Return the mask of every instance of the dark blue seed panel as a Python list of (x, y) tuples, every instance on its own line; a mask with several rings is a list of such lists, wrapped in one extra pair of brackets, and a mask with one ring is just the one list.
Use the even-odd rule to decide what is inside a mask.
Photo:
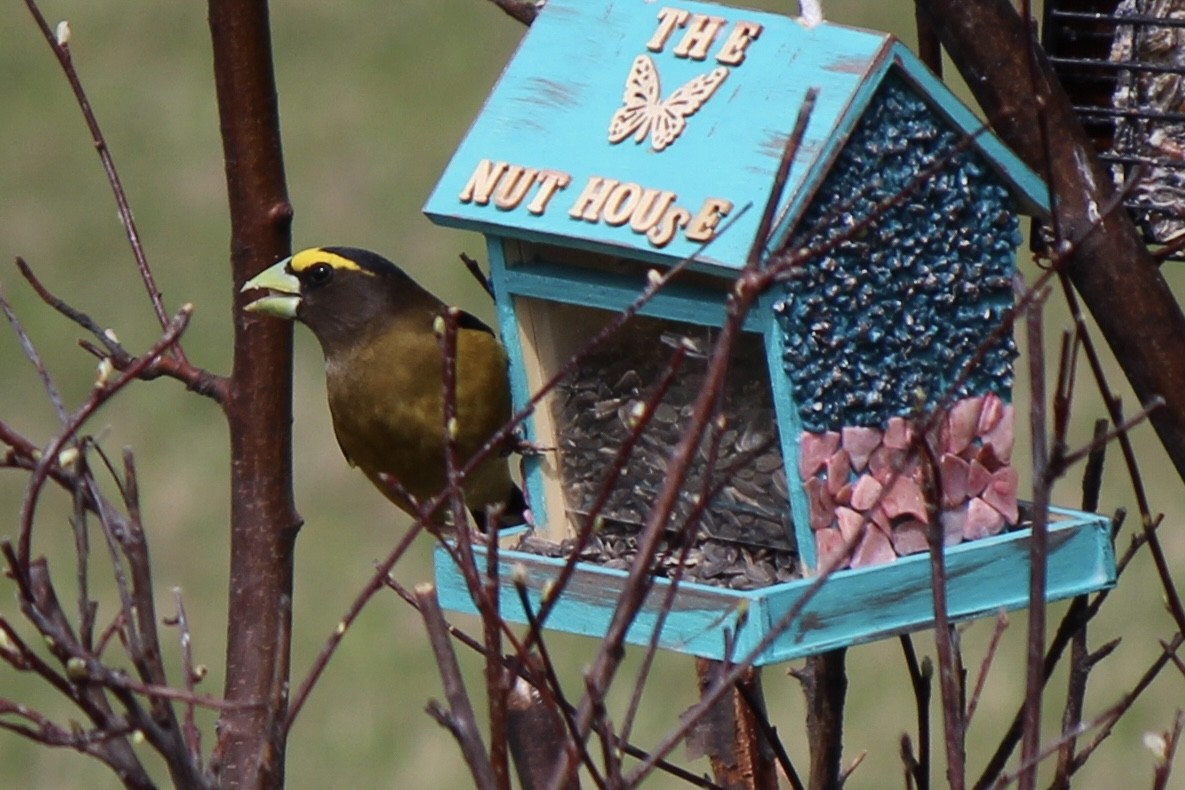
[(806, 430), (823, 431), (844, 426), (882, 426), (890, 417), (916, 414), (920, 400), (933, 402), (952, 391), (956, 399), (991, 392), (1009, 400), (1016, 349), (1010, 329), (997, 330), (1012, 300), (1011, 277), (1020, 234), (1015, 205), (1007, 187), (977, 152), (901, 80), (889, 75), (856, 128), (801, 222), (796, 246), (835, 244), (832, 250), (798, 270), (775, 307), (786, 341), (785, 364)]

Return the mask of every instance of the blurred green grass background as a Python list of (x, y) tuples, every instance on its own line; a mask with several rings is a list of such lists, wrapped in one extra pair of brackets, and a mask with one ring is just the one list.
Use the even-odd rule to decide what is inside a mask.
[[(350, 244), (382, 251), (448, 300), (490, 315), (488, 302), (456, 260), (462, 250), (483, 260), (484, 244), (474, 235), (434, 227), (418, 211), (525, 29), (483, 0), (404, 0), (400, 2), (288, 0), (271, 7), (289, 192), (295, 206), (294, 245)], [(228, 219), (204, 5), (200, 3), (96, 2), (46, 2), (46, 18), (70, 20), (74, 58), (123, 177), (155, 273), (170, 309), (191, 301), (197, 308), (185, 345), (194, 362), (221, 373), (230, 365)], [(116, 331), (132, 350), (151, 344), (157, 333), (105, 180), (65, 80), (23, 6), (12, 2), (0, 18), (0, 281), (72, 407), (82, 400), (94, 380), (94, 360), (74, 344), (81, 333), (38, 302), (10, 263), (23, 255), (53, 291)], [(442, 694), (417, 614), (390, 594), (374, 601), (345, 640), (291, 734), (287, 780), (293, 789), (334, 786), (452, 788), (470, 784), (454, 741), (422, 712), (427, 698)], [(214, 405), (165, 380), (133, 387), (100, 413), (88, 427), (112, 454), (127, 444), (136, 449), (161, 616), (173, 613), (172, 587), (184, 591), (198, 661), (210, 668), (204, 691), (221, 693), (228, 553), (227, 444), (223, 419)], [(295, 441), (298, 506), (307, 521), (298, 544), (292, 679), (296, 684), (403, 524), (386, 502), (343, 463), (329, 427), (319, 350), (307, 331), (297, 335)], [(846, 759), (868, 754), (849, 785), (856, 788), (899, 785), (899, 735), (915, 731), (912, 696), (897, 642), (849, 650), (850, 683)], [(1087, 715), (1100, 712), (1131, 686), (1172, 631), (1150, 561), (1141, 555), (1091, 631), (1092, 646), (1121, 635), (1125, 641), (1093, 677)], [(1152, 755), (1141, 745), (1144, 731), (1165, 729), (1184, 699), (1180, 675), (1170, 670), (1153, 685), (1087, 768), (1082, 787), (1106, 787), (1151, 774)], [(63, 750), (51, 751), (0, 733), (0, 787), (118, 787), (116, 779), (99, 763)], [(1023, 694), (1025, 615), (1017, 612), (988, 683), (968, 744), (972, 774), (990, 753)], [(45, 443), (57, 424), (37, 379), (6, 326), (0, 332), (0, 416), (38, 443)], [(692, 662), (683, 656), (661, 658), (634, 739), (642, 746), (655, 741), (695, 699)], [(1169, 513), (1163, 535), (1173, 568), (1180, 568), (1182, 487), (1149, 429), (1136, 431), (1153, 508)], [(801, 692), (780, 666), (764, 673), (769, 709), (801, 771), (807, 767)], [(49, 555), (63, 599), (73, 595), (68, 504), (54, 491), (41, 506), (36, 549)], [(833, 2), (825, 10), (834, 21), (891, 31), (914, 42), (912, 3)], [(34, 704), (62, 721), (75, 714), (35, 681), (0, 666), (0, 696)], [(598, 643), (559, 635), (552, 644), (573, 689)], [(0, 476), (0, 535), (13, 536), (25, 477), (11, 471)], [(1134, 503), (1116, 453), (1108, 467), (1103, 510)], [(1086, 381), (1076, 402), (1074, 440), (1084, 442), (1101, 407)], [(430, 548), (425, 541), (396, 570), (407, 586), (431, 577)], [(992, 628), (986, 621), (964, 631), (966, 659), (973, 676)], [(102, 599), (101, 622), (115, 610), (101, 552), (95, 551), (94, 580)], [(1065, 672), (1046, 699), (1047, 738), (1056, 734)], [(1077, 504), (1076, 482), (1060, 485), (1057, 503)], [(1049, 310), (1048, 338), (1067, 322), (1057, 305)], [(480, 691), (477, 662), (463, 654), (473, 691)], [(1180, 294), (1183, 265), (1168, 264), (1166, 274)], [(213, 743), (213, 715), (203, 714), (206, 751)], [(791, 3), (753, 2), (754, 6), (790, 13)], [(175, 634), (164, 633), (177, 680)], [(935, 740), (936, 782), (942, 784), (941, 743)], [(629, 690), (624, 683), (611, 702), (621, 711)], [(917, 649), (932, 655), (932, 637), (922, 633)], [(0, 611), (16, 618), (11, 589)], [(1135, 400), (1113, 373), (1130, 411)], [(633, 650), (623, 680), (638, 666)], [(656, 788), (677, 784), (659, 775)], [(1016, 400), (1027, 398), (1023, 377)]]

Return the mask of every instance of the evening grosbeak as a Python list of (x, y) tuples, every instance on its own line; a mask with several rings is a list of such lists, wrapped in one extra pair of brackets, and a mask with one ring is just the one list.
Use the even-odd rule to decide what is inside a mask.
[[(273, 265), (245, 283), (243, 290), (266, 290), (268, 294), (246, 305), (247, 310), (305, 323), (319, 340), (326, 360), (327, 392), (335, 435), (349, 464), (358, 466), (385, 496), (414, 517), (415, 507), (380, 481), (379, 474), (390, 475), (420, 502), (437, 495), (446, 485), (441, 347), (435, 330), (448, 307), (388, 260), (372, 252), (348, 247), (309, 248)], [(457, 464), (462, 467), (511, 416), (506, 353), (489, 326), (468, 313), (460, 312), (457, 319), (456, 360)], [(502, 526), (524, 523), (524, 496), (510, 477), (507, 457), (494, 451), (468, 475), (464, 484), (465, 504), (483, 529), (487, 505), (503, 506)]]

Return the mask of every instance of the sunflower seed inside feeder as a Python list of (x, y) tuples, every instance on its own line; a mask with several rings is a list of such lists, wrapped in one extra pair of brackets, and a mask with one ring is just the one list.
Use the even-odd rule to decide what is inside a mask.
[[(561, 475), (569, 517), (578, 527), (592, 510), (615, 466), (622, 468), (600, 513), (612, 529), (623, 534), (640, 530), (668, 476), (672, 453), (682, 436), (704, 384), (715, 330), (648, 318), (638, 318), (587, 359), (563, 385), (554, 405)], [(673, 531), (682, 530), (695, 513), (698, 497), (711, 497), (696, 523), (696, 534), (789, 553), (796, 552), (786, 482), (763, 348), (759, 337), (745, 334), (736, 345), (724, 389), (723, 430), (706, 430), (669, 525)], [(652, 408), (648, 405), (677, 348), (686, 350), (682, 365), (664, 396)], [(756, 583), (770, 583), (779, 575), (775, 566), (750, 572)], [(644, 426), (624, 464), (616, 461), (618, 454), (639, 426)]]

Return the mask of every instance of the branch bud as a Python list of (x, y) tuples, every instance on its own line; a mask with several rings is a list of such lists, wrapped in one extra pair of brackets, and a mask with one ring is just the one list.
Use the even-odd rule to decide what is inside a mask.
[(84, 658), (75, 656), (68, 659), (66, 663), (66, 674), (71, 680), (78, 681), (82, 681), (88, 679), (89, 675)]
[(521, 563), (517, 563), (513, 566), (511, 576), (513, 584), (517, 587), (525, 587), (528, 580), (528, 572), (526, 566)]
[(1154, 756), (1158, 763), (1163, 764), (1168, 760), (1168, 744), (1164, 736), (1158, 733), (1148, 732), (1143, 735), (1143, 744)]
[(117, 372), (110, 358), (104, 358), (98, 363), (97, 370), (97, 375), (95, 384), (96, 388), (102, 389), (108, 386)]
[(58, 456), (58, 465), (64, 468), (68, 468), (76, 464), (79, 459), (80, 454), (77, 447), (70, 447), (61, 451)]

